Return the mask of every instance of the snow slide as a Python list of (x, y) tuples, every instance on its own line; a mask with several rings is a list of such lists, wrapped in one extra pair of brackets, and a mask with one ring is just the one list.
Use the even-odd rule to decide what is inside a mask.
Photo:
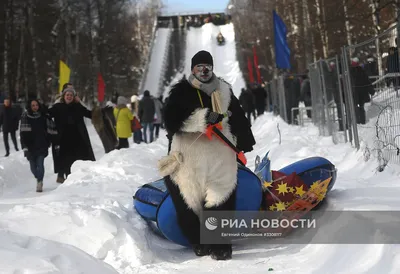
[(156, 32), (152, 50), (150, 57), (148, 71), (145, 79), (144, 80), (144, 84), (141, 91), (138, 91), (141, 93), (146, 90), (149, 90), (151, 95), (158, 97), (163, 80), (164, 76), (165, 63), (164, 63), (167, 59), (168, 50), (170, 41), (171, 29), (169, 28), (158, 28)]
[[(191, 73), (191, 59), (198, 51), (203, 50), (209, 51), (213, 57), (214, 61), (214, 71), (216, 75), (224, 79), (232, 85), (234, 93), (238, 98), (241, 92), (241, 88), (245, 88), (246, 85), (241, 70), (240, 72), (239, 63), (236, 58), (236, 48), (234, 27), (232, 23), (220, 26), (216, 26), (211, 23), (208, 23), (199, 28), (195, 28), (191, 27), (187, 32), (186, 45), (184, 74), (187, 76)], [(216, 40), (217, 35), (220, 31), (225, 38), (226, 44), (219, 47)], [(178, 74), (175, 79), (171, 84), (172, 85), (182, 78), (182, 74)], [(167, 87), (164, 92), (164, 97), (167, 96), (170, 87)]]

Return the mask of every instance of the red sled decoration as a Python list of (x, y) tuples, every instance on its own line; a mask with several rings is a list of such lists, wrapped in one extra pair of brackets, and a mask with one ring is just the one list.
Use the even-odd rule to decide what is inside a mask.
[[(304, 216), (321, 202), (325, 197), (327, 193), (328, 186), (332, 178), (331, 177), (323, 181), (317, 181), (313, 183), (306, 193), (304, 193), (301, 197), (297, 199), (287, 208), (285, 210), (279, 218), (281, 220), (285, 219), (289, 223), (293, 220), (298, 220)], [(281, 238), (289, 234), (293, 229), (293, 227), (289, 226), (284, 228), (270, 229), (262, 229), (258, 231), (263, 232), (267, 232), (280, 233)], [(290, 176), (295, 175), (293, 172)]]
[(272, 182), (264, 182), (263, 186), (264, 192), (265, 203), (264, 205), (266, 210), (271, 211), (286, 211), (295, 201), (295, 200), (299, 199), (308, 191), (308, 187), (294, 171), (290, 176), (278, 171), (272, 171)]

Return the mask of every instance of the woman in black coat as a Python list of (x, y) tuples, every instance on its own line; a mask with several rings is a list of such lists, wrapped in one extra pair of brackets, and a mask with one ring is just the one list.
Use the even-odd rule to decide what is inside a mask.
[(60, 170), (58, 173), (58, 177), (57, 182), (61, 183), (65, 180), (64, 175), (67, 177), (71, 172), (71, 165), (77, 160), (88, 160), (95, 161), (95, 157), (92, 148), (88, 132), (83, 117), (92, 118), (92, 112), (82, 105), (73, 88), (66, 88), (63, 92), (59, 103), (54, 104), (49, 110), (50, 116), (54, 118), (60, 140), (59, 161), (60, 159)]
[(48, 149), (52, 142), (56, 147), (58, 144), (57, 133), (54, 122), (48, 117), (45, 110), (41, 105), (38, 100), (34, 99), (28, 101), (26, 108), (26, 112), (23, 113), (21, 117), (20, 136), (21, 146), (24, 152), (24, 155), (29, 162), (31, 171), (37, 181), (37, 185), (36, 192), (42, 192), (44, 173), (45, 172), (44, 165), (44, 160), (48, 155)]

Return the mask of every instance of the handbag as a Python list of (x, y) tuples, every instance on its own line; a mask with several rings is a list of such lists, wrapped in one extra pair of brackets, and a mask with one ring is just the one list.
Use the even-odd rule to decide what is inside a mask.
[(131, 121), (131, 128), (132, 132), (134, 132), (138, 130), (141, 130), (142, 128), (142, 126), (138, 119), (136, 117), (135, 115)]

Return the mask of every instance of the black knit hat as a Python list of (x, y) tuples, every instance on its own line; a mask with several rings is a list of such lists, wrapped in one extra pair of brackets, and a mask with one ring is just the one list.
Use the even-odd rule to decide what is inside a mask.
[(213, 65), (213, 58), (209, 52), (203, 50), (198, 52), (193, 56), (193, 57), (191, 61), (191, 71), (196, 65), (201, 64), (206, 64)]

